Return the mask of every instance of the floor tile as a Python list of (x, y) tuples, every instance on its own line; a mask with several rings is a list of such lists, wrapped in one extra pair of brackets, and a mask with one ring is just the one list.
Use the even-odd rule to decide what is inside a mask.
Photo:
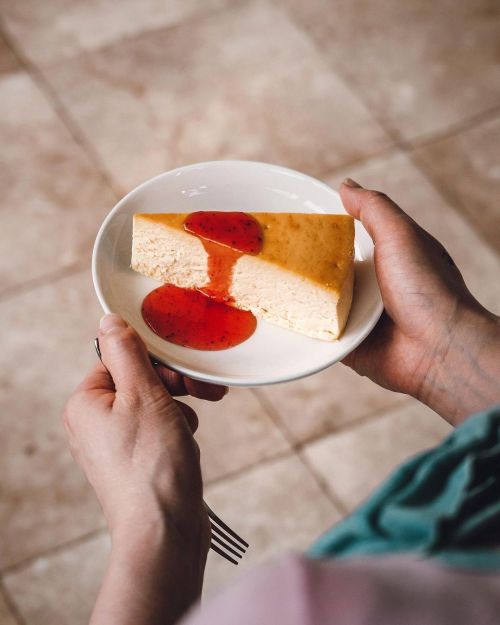
[(347, 431), (331, 435), (306, 447), (303, 453), (312, 467), (348, 509), (352, 510), (374, 490), (397, 465), (423, 449), (436, 445), (444, 438), (451, 429), (439, 416), (421, 404), (413, 400), (407, 400), (404, 405), (395, 408), (383, 416), (369, 421)]
[(216, 513), (238, 533), (250, 543), (250, 547), (237, 568), (215, 554), (209, 554), (205, 583), (205, 595), (210, 595), (238, 575), (259, 563), (275, 556), (285, 550), (305, 550), (316, 537), (340, 519), (339, 514), (300, 460), (294, 455), (252, 469), (237, 477), (226, 480), (207, 489), (205, 497)]
[(383, 191), (389, 195), (434, 236), (444, 244), (460, 269), (470, 290), (488, 309), (500, 314), (500, 285), (498, 278), (499, 258), (484, 242), (462, 215), (445, 201), (428, 180), (406, 155), (397, 153), (390, 156), (373, 159), (363, 164), (340, 171), (328, 180), (329, 184), (337, 188), (344, 177), (348, 175), (365, 186)]
[(380, 388), (366, 378), (362, 378), (342, 364), (338, 364), (318, 374), (290, 383), (261, 388), (257, 392), (264, 396), (297, 443), (301, 443), (324, 435), (344, 425), (389, 407), (402, 400), (403, 396)]
[(27, 625), (87, 625), (104, 571), (109, 548), (109, 540), (107, 535), (100, 535), (75, 547), (36, 560), (26, 568), (6, 576), (5, 583), (8, 591), (15, 602), (24, 620)]
[(115, 180), (124, 191), (155, 174), (186, 163), (229, 158), (253, 159), (284, 164), (309, 172), (324, 171), (378, 150), (389, 142), (368, 112), (323, 61), (307, 37), (278, 10), (266, 2), (257, 1), (178, 28), (159, 30), (50, 68), (45, 74), (65, 105), (103, 159)]
[(0, 0), (0, 12), (11, 35), (26, 54), (37, 64), (46, 64), (110, 44), (117, 40), (145, 31), (175, 24), (221, 8), (228, 4), (230, 0), (170, 0), (166, 2), (162, 0), (123, 0), (117, 5), (101, 0), (45, 0), (41, 2), (33, 2), (29, 0)]
[(462, 211), (494, 249), (500, 250), (500, 211), (498, 205), (500, 194), (500, 161), (499, 157), (500, 135), (500, 115), (493, 119), (477, 125), (465, 131), (419, 148), (415, 153), (421, 167), (441, 185), (445, 187), (447, 192), (455, 201), (455, 205)]
[(0, 134), (3, 144), (10, 147), (0, 152), (0, 170), (2, 227), (0, 231), (0, 245), (2, 252), (0, 263), (0, 291), (72, 264), (90, 256), (91, 246), (103, 218), (116, 201), (81, 149), (73, 140), (44, 97), (26, 74), (14, 73), (0, 79)]
[(0, 568), (8, 566), (91, 531), (102, 524), (101, 513), (91, 489), (70, 455), (61, 420), (62, 408), (69, 394), (96, 359), (92, 341), (100, 312), (92, 287), (90, 275), (85, 272), (37, 289), (0, 304), (0, 326), (2, 330), (2, 349), (0, 353), (0, 412), (1, 416), (0, 461)]
[(479, 0), (475, 2), (456, 2), (452, 0), (438, 0), (434, 2), (403, 2), (396, 0), (369, 2), (362, 0), (339, 0), (333, 3), (328, 0), (279, 0), (297, 22), (306, 29), (346, 81), (379, 116), (407, 138), (430, 133), (447, 127), (498, 104), (500, 96), (500, 8), (496, 0)]
[(19, 625), (19, 624), (11, 610), (3, 594), (0, 591), (0, 623), (3, 625)]
[(288, 451), (290, 447), (279, 430), (251, 391), (243, 389), (231, 389), (228, 395), (220, 402), (213, 403), (189, 398), (179, 398), (194, 408), (198, 415), (200, 424), (196, 436), (201, 452), (202, 469), (205, 482), (210, 482), (276, 455)]
[(0, 76), (20, 69), (18, 60), (8, 45), (0, 30)]

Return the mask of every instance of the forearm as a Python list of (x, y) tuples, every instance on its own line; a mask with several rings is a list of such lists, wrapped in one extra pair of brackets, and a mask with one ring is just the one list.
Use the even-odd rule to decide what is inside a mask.
[(488, 313), (467, 310), (461, 316), (460, 322), (449, 343), (435, 357), (420, 391), (418, 398), (442, 416), (453, 425), (457, 426), (469, 416), (500, 402), (500, 319)]
[(140, 529), (125, 527), (114, 533), (111, 553), (107, 569), (89, 625), (170, 625), (176, 623), (189, 608), (200, 598), (206, 553), (202, 544), (194, 537), (193, 542), (187, 546), (177, 534), (175, 528), (168, 529), (163, 522), (144, 522)]

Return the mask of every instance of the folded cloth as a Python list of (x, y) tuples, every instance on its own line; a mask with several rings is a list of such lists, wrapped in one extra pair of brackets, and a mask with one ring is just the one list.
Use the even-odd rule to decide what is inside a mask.
[(309, 555), (319, 558), (341, 558), (379, 554), (410, 553), (417, 557), (439, 559), (452, 566), (488, 570), (500, 570), (500, 405), (469, 418), (437, 447), (422, 453), (400, 466), (368, 500), (343, 521), (320, 537), (310, 550)]

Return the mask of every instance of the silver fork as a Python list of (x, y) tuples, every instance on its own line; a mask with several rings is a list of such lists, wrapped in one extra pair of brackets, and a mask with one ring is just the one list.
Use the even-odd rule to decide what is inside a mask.
[(208, 514), (211, 527), (211, 541), (210, 548), (215, 552), (230, 562), (236, 565), (243, 556), (250, 545), (237, 534), (218, 517), (210, 508), (206, 502), (204, 502), (205, 508)]
[[(236, 565), (243, 556), (250, 545), (237, 534), (213, 512), (206, 502), (203, 502), (208, 515), (211, 528), (211, 541), (210, 548), (215, 552), (230, 562)], [(96, 352), (100, 360), (102, 360), (98, 337), (94, 339), (94, 344)], [(159, 363), (152, 361), (154, 365)]]

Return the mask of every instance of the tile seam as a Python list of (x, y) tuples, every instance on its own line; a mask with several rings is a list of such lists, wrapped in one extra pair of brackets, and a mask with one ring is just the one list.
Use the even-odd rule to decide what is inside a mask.
[[(207, 480), (204, 483), (204, 489), (209, 489), (214, 486), (225, 483), (240, 477), (253, 470), (259, 467), (265, 467), (276, 462), (295, 455), (295, 450), (291, 449), (284, 450), (281, 450), (262, 459), (240, 468), (236, 469), (216, 478)], [(201, 449), (201, 453), (203, 454), (203, 449)]]
[(0, 578), (0, 592), (4, 598), (6, 604), (17, 625), (28, 625), (26, 621), (22, 615), (20, 609), (5, 584), (1, 575)]
[[(143, 36), (153, 35), (163, 30), (168, 31), (179, 29), (185, 26), (188, 27), (206, 19), (217, 16), (221, 13), (235, 11), (240, 7), (246, 4), (250, 4), (252, 0), (235, 0), (233, 4), (216, 8), (190, 16), (183, 20), (156, 26), (148, 27), (134, 33), (126, 34), (121, 35), (114, 39), (92, 48), (82, 49), (76, 53), (56, 60), (52, 60), (38, 64), (25, 55), (21, 51), (21, 56), (37, 67), (41, 72), (52, 69), (58, 65), (64, 63), (69, 63), (95, 53), (105, 52), (114, 47), (138, 39)], [(3, 25), (3, 33), (9, 29)], [(13, 44), (13, 48), (17, 49), (17, 45)]]
[(473, 128), (480, 124), (493, 118), (500, 113), (500, 105), (495, 105), (466, 117), (451, 125), (430, 133), (418, 135), (410, 138), (405, 138), (398, 129), (393, 126), (390, 121), (381, 117), (378, 110), (370, 106), (361, 92), (351, 86), (341, 69), (335, 67), (319, 43), (298, 20), (291, 15), (288, 10), (284, 9), (289, 20), (307, 36), (319, 54), (351, 94), (359, 100), (375, 121), (392, 141), (394, 146), (398, 148), (409, 157), (412, 163), (429, 183), (440, 197), (454, 210), (465, 219), (473, 230), (495, 255), (499, 256), (498, 252), (469, 219), (465, 210), (461, 208), (455, 209), (454, 204), (462, 206), (461, 202), (456, 200), (448, 190), (448, 186), (438, 182), (429, 175), (415, 160), (412, 155), (416, 148), (459, 135), (460, 133)]
[(17, 45), (2, 21), (0, 27), (4, 36), (7, 46), (16, 57), (21, 67), (31, 79), (52, 110), (54, 114), (80, 149), (106, 188), (112, 192), (116, 200), (122, 195), (119, 185), (115, 185), (114, 181), (99, 153), (59, 98), (56, 91), (41, 68), (29, 59)]
[(449, 206), (461, 217), (487, 248), (496, 258), (500, 258), (500, 252), (491, 241), (488, 240), (484, 234), (473, 221), (466, 210), (461, 197), (457, 196), (449, 186), (441, 181), (438, 176), (424, 167), (417, 157), (417, 152), (418, 148), (413, 148), (409, 147), (406, 153), (415, 167), (424, 177), (436, 192), (445, 202)]
[(7, 302), (44, 287), (58, 282), (66, 278), (85, 271), (89, 269), (90, 262), (79, 261), (79, 262), (46, 273), (20, 284), (9, 287), (0, 292), (0, 306), (3, 302)]
[(81, 545), (99, 536), (107, 533), (107, 526), (100, 526), (79, 536), (43, 550), (32, 556), (27, 557), (13, 564), (5, 566), (1, 569), (0, 574), (4, 580), (11, 575), (17, 574), (28, 568), (37, 561), (43, 558), (48, 558), (63, 552), (68, 551)]
[(273, 405), (264, 394), (260, 393), (259, 389), (251, 389), (262, 407), (282, 433), (292, 449), (295, 455), (315, 482), (318, 487), (323, 494), (333, 506), (335, 510), (344, 517), (346, 510), (342, 501), (332, 489), (327, 488), (324, 481), (312, 468), (298, 446), (294, 437), (291, 431), (283, 421)]

